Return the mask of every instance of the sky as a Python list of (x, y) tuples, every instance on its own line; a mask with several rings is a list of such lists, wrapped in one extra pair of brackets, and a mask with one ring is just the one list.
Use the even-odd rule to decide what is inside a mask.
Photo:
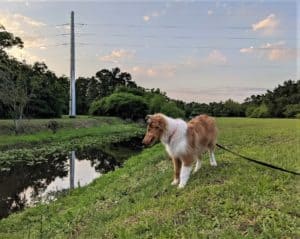
[(136, 83), (146, 88), (159, 88), (170, 97), (188, 102), (194, 101), (201, 102), (223, 101), (230, 98), (240, 102), (252, 94), (260, 94), (273, 89), (286, 80), (298, 80), (300, 71), (298, 37), (300, 18), (298, 13), (300, 8), (296, 1), (168, 1), (7, 1), (1, 0), (0, 23), (9, 31), (22, 38), (25, 44), (23, 50), (12, 48), (8, 53), (31, 64), (36, 61), (42, 61), (58, 75), (69, 75), (70, 69), (70, 12), (75, 11), (75, 38), (76, 76), (93, 76), (98, 71), (104, 68), (109, 69), (116, 67), (131, 74)]

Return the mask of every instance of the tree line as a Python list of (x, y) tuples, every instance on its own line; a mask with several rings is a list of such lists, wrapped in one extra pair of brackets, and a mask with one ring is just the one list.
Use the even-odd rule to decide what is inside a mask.
[[(213, 116), (236, 117), (300, 117), (300, 81), (289, 80), (278, 86), (273, 90), (261, 95), (253, 95), (245, 99), (243, 103), (236, 102), (230, 99), (223, 102), (202, 103), (194, 102), (188, 103), (170, 98), (158, 89), (146, 89), (136, 84), (133, 80), (130, 73), (122, 71), (117, 67), (110, 70), (106, 69), (99, 70), (93, 77), (79, 77), (76, 81), (76, 105), (78, 114), (108, 115), (137, 120), (150, 113), (161, 112), (173, 117), (191, 118), (196, 115), (205, 113)], [(0, 118), (13, 118), (17, 129), (18, 121), (24, 117), (31, 118), (48, 118), (59, 117), (68, 113), (69, 95), (69, 78), (63, 76), (59, 77), (53, 72), (49, 70), (45, 63), (35, 63), (31, 65), (17, 60), (6, 53), (5, 49), (16, 47), (22, 48), (24, 44), (21, 39), (6, 31), (4, 27), (0, 25)]]

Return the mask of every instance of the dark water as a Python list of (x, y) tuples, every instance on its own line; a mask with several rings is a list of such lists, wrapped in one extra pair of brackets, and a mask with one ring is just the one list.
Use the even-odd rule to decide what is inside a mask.
[(19, 163), (0, 175), (0, 219), (6, 217), (12, 213), (23, 209), (24, 207), (31, 206), (38, 202), (46, 202), (52, 200), (60, 193), (67, 192), (68, 189), (83, 186), (88, 184), (98, 177), (107, 172), (112, 171), (121, 166), (124, 161), (129, 157), (139, 152), (142, 148), (140, 142), (141, 138), (135, 138), (120, 143), (108, 145), (101, 148), (91, 147), (77, 152), (73, 151), (66, 154), (58, 152), (48, 157), (46, 162), (41, 163), (30, 166), (24, 163)]

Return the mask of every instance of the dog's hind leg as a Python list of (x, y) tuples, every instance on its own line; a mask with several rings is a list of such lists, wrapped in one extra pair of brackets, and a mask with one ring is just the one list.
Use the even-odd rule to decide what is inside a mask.
[(180, 159), (172, 157), (174, 158), (172, 158), (174, 169), (174, 175), (173, 180), (171, 184), (171, 185), (175, 185), (179, 184), (179, 180), (181, 167), (182, 161), (181, 163)]
[(184, 188), (188, 180), (189, 180), (192, 169), (193, 158), (191, 157), (185, 157), (187, 158), (182, 158), (182, 164), (180, 172), (180, 182), (178, 188)]
[(196, 159), (196, 163), (195, 167), (193, 171), (193, 173), (196, 173), (201, 167), (201, 157), (197, 158)]
[(209, 151), (210, 161), (211, 166), (217, 166), (217, 163), (215, 157), (214, 152), (215, 151), (211, 150)]

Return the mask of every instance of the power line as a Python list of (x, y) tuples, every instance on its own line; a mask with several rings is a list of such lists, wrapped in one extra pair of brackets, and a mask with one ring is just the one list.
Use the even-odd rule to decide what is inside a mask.
[[(200, 36), (194, 35), (189, 35), (191, 36), (183, 35), (184, 36), (176, 35), (140, 35), (136, 36), (133, 34), (121, 34), (117, 33), (109, 34), (104, 34), (108, 37), (134, 38), (139, 37), (139, 38), (160, 39), (164, 38), (173, 39), (179, 39), (184, 40), (189, 39), (196, 40), (200, 38), (201, 39), (217, 39), (224, 40), (222, 39), (235, 40), (282, 40), (282, 38), (276, 38), (270, 37), (266, 38), (256, 37), (239, 37), (223, 36), (219, 36), (199, 35)], [(61, 34), (40, 35), (33, 35), (36, 37), (44, 38), (53, 37), (66, 36), (70, 36), (70, 33), (59, 33)], [(81, 32), (76, 32), (74, 33), (78, 36), (91, 36), (98, 37), (102, 33)], [(284, 40), (292, 40), (297, 41), (297, 40), (296, 36), (295, 38), (284, 38)]]
[[(218, 36), (213, 36), (203, 35), (195, 36), (197, 35), (191, 36), (186, 36), (174, 35), (176, 36), (168, 35), (140, 35), (136, 36), (127, 34), (106, 34), (107, 37), (115, 37), (130, 38), (137, 37), (141, 38), (158, 39), (164, 38), (175, 39), (183, 39), (181, 40), (190, 39), (194, 39), (196, 40), (200, 38), (203, 39), (218, 39), (223, 40), (221, 39), (236, 40), (282, 40), (282, 38), (270, 38), (248, 37), (238, 37)], [(286, 40), (293, 40), (297, 41), (297, 40), (296, 36), (295, 38), (283, 38)], [(85, 35), (92, 35), (96, 37), (100, 34), (94, 33)], [(86, 34), (81, 34), (84, 35)]]
[[(80, 42), (76, 45), (85, 46), (100, 46), (117, 47), (121, 47), (119, 46), (126, 47), (146, 48), (157, 48), (176, 49), (214, 49), (233, 50), (239, 50), (245, 47), (233, 47), (215, 46), (194, 46), (186, 45), (188, 46), (180, 45), (169, 45), (167, 46), (159, 45), (131, 44), (127, 44), (119, 43), (121, 44), (111, 43), (84, 43)], [(299, 48), (287, 47), (267, 47), (269, 48), (261, 47), (253, 47), (253, 50), (288, 50), (297, 49)]]
[[(118, 27), (125, 28), (123, 27), (134, 28), (141, 28), (145, 29), (150, 28), (172, 29), (188, 29), (192, 28), (205, 29), (221, 29), (240, 30), (252, 30), (252, 26), (208, 26), (184, 25), (160, 25), (140, 24), (124, 24), (104, 23), (76, 23), (77, 25), (84, 26), (94, 26), (113, 27)], [(288, 27), (284, 27), (284, 30), (289, 29)]]

